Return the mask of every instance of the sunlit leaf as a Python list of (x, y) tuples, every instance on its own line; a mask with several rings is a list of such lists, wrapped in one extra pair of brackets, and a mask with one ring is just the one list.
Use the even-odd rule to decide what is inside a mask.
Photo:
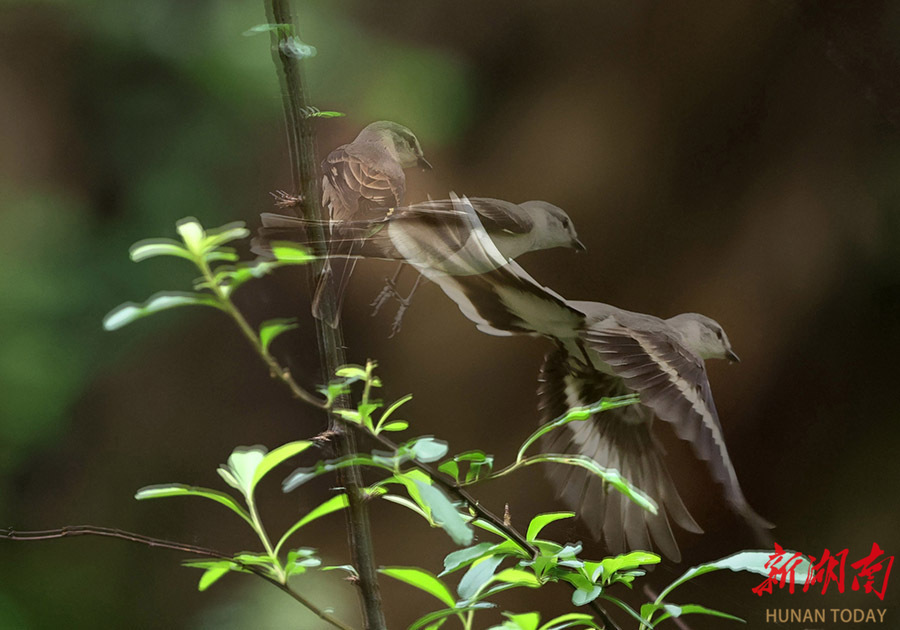
[(492, 578), (495, 581), (503, 582), (520, 586), (526, 586), (534, 588), (541, 586), (541, 582), (532, 572), (521, 569), (514, 568), (510, 568), (502, 571)]
[(161, 311), (182, 306), (209, 306), (220, 309), (222, 308), (221, 304), (211, 295), (180, 292), (161, 292), (152, 296), (147, 302), (140, 304), (128, 302), (119, 306), (105, 316), (103, 320), (103, 328), (109, 331), (116, 330), (125, 326), (136, 320)]
[(493, 548), (495, 544), (488, 542), (484, 542), (473, 546), (457, 550), (447, 555), (444, 560), (444, 569), (441, 576), (452, 572), (471, 563), (487, 554), (489, 550)]
[(340, 367), (335, 372), (336, 376), (347, 379), (361, 380), (365, 380), (367, 377), (366, 369), (361, 366), (348, 364)]
[(241, 446), (234, 449), (226, 464), (220, 465), (218, 471), (221, 477), (230, 485), (241, 492), (245, 498), (251, 499), (256, 482), (256, 474), (257, 470), (264, 460), (267, 453), (267, 448), (261, 445)]
[(139, 241), (130, 247), (129, 252), (131, 260), (135, 262), (139, 262), (153, 257), (162, 256), (173, 256), (193, 260), (191, 253), (175, 240), (166, 238), (158, 238), (156, 239), (147, 239)]
[(202, 592), (209, 588), (213, 584), (233, 569), (233, 563), (226, 561), (222, 561), (222, 562), (205, 570), (199, 581), (198, 590)]
[(598, 586), (594, 586), (588, 589), (584, 589), (580, 588), (573, 592), (572, 599), (572, 603), (576, 606), (580, 606), (585, 605), (595, 600), (602, 592), (602, 587)]
[(235, 221), (216, 228), (212, 229), (206, 231), (206, 237), (203, 244), (206, 249), (218, 248), (226, 243), (248, 237), (251, 233), (246, 227), (245, 223), (241, 221)]
[(434, 575), (422, 569), (414, 567), (389, 567), (380, 569), (380, 572), (393, 578), (402, 581), (430, 594), (448, 606), (452, 608), (455, 604), (455, 600), (447, 586)]
[(583, 613), (567, 613), (549, 620), (540, 627), (539, 630), (561, 630), (572, 627), (578, 626), (598, 629), (603, 627), (595, 623), (591, 615)]
[(272, 252), (277, 261), (284, 263), (299, 264), (305, 264), (315, 260), (315, 256), (307, 250), (294, 243), (288, 242), (275, 241), (271, 243)]
[(458, 480), (459, 472), (459, 467), (458, 463), (452, 460), (447, 461), (442, 463), (438, 468), (439, 471), (444, 473), (451, 477), (455, 480)]
[(216, 490), (182, 484), (158, 484), (144, 487), (138, 490), (134, 499), (141, 500), (181, 496), (197, 496), (215, 501), (227, 507), (236, 513), (249, 523), (252, 523), (248, 512), (236, 502), (234, 498), (227, 494)]
[(252, 479), (251, 486), (251, 490), (255, 488), (259, 481), (274, 468), (288, 459), (295, 456), (311, 447), (314, 443), (310, 441), (294, 441), (279, 447), (265, 454), (256, 467)]
[(555, 512), (549, 513), (539, 514), (532, 519), (527, 529), (526, 538), (529, 542), (534, 541), (545, 526), (555, 521), (575, 517), (575, 512)]
[(471, 544), (474, 534), (471, 528), (462, 517), (455, 507), (441, 490), (429, 484), (416, 480), (416, 484), (420, 493), (422, 502), (430, 507), (432, 519), (442, 527), (457, 545), (467, 545)]
[(431, 518), (430, 514), (428, 513), (413, 501), (398, 495), (386, 494), (381, 498), (405, 507), (422, 517), (431, 525), (435, 525), (435, 522)]
[(193, 217), (187, 217), (180, 220), (176, 223), (176, 229), (190, 252), (196, 256), (202, 255), (204, 248), (204, 243), (205, 233), (199, 221)]
[(295, 318), (279, 318), (265, 321), (260, 326), (259, 334), (260, 342), (264, 351), (268, 352), (270, 345), (275, 338), (281, 334), (289, 330), (296, 329), (299, 325)]
[(396, 420), (389, 423), (380, 428), (382, 431), (395, 432), (402, 431), (408, 428), (409, 424), (408, 422), (401, 420)]

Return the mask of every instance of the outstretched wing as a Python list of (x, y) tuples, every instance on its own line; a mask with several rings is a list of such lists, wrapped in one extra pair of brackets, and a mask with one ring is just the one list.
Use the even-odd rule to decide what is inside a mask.
[[(615, 469), (625, 478), (656, 501), (660, 511), (655, 515), (636, 504), (620, 493), (603, 488), (602, 480), (582, 469), (561, 465), (549, 469), (549, 475), (559, 496), (587, 523), (596, 538), (603, 538), (611, 553), (621, 553), (628, 549), (652, 550), (653, 545), (673, 561), (680, 561), (680, 553), (670, 523), (670, 517), (684, 529), (697, 533), (702, 532), (684, 505), (665, 466), (662, 449), (652, 437), (650, 430), (654, 415), (650, 409), (642, 405), (631, 405), (597, 414), (585, 421), (571, 422), (548, 435), (543, 442), (544, 452), (586, 455), (604, 467)], [(545, 357), (539, 377), (539, 406), (542, 422), (549, 422), (577, 406), (587, 406), (603, 398), (630, 393), (620, 378), (595, 372), (577, 370), (565, 351), (557, 350)]]
[(725, 496), (737, 513), (744, 517), (760, 536), (773, 526), (753, 511), (744, 497), (726, 447), (721, 426), (713, 399), (703, 360), (691, 352), (665, 331), (633, 330), (625, 326), (589, 328), (582, 336), (588, 347), (600, 357), (624, 383), (628, 388), (640, 394), (642, 403), (654, 411), (658, 418), (672, 424), (679, 438), (690, 442), (696, 455), (708, 463), (714, 478), (724, 486)]

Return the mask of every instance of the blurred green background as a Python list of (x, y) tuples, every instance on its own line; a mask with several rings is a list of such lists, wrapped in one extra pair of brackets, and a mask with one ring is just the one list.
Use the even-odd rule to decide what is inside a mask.
[[(317, 123), (320, 156), (350, 139), (369, 121), (391, 118), (415, 130), (435, 171), (409, 173), (409, 202), (459, 193), (520, 201), (545, 198), (569, 211), (589, 252), (537, 252), (521, 260), (533, 275), (567, 297), (598, 300), (662, 316), (697, 310), (723, 323), (743, 363), (710, 365), (711, 380), (732, 456), (750, 503), (773, 522), (779, 543), (814, 555), (849, 548), (853, 560), (877, 542), (891, 555), (900, 550), (897, 365), (900, 348), (900, 63), (900, 5), (884, 2), (582, 2), (309, 0), (297, 3), (303, 40), (319, 50), (306, 69), (314, 104), (349, 116)], [(103, 525), (225, 550), (251, 548), (254, 539), (215, 505), (182, 500), (136, 503), (131, 495), (144, 484), (178, 481), (219, 487), (215, 469), (239, 443), (275, 445), (321, 431), (322, 416), (290, 402), (223, 317), (202, 311), (170, 312), (111, 334), (100, 330), (101, 316), (121, 302), (188, 285), (192, 271), (175, 259), (130, 264), (126, 248), (140, 238), (173, 234), (176, 219), (193, 214), (209, 227), (271, 210), (270, 191), (291, 188), (277, 81), (266, 35), (241, 36), (266, 18), (262, 1), (82, 2), (4, 2), (0, 7), (0, 413), (0, 525), (37, 530), (71, 524)], [(536, 374), (546, 342), (482, 336), (434, 286), (420, 289), (399, 336), (388, 340), (391, 313), (370, 319), (367, 305), (392, 267), (360, 264), (344, 311), (349, 360), (379, 359), (389, 398), (416, 394), (405, 415), (419, 432), (447, 438), (455, 452), (477, 447), (507, 458), (536, 425)], [(0, 543), (0, 628), (315, 628), (317, 623), (271, 587), (231, 575), (202, 595), (195, 588), (199, 572), (178, 567), (181, 555), (110, 540), (81, 538), (48, 543)], [(753, 545), (752, 537), (724, 507), (720, 491), (686, 448), (661, 427), (676, 483), (707, 535), (680, 534), (685, 566), (663, 566), (648, 578), (657, 590), (691, 565)], [(889, 607), (888, 622), (897, 624), (897, 586), (889, 586), (886, 602), (852, 592), (755, 597), (755, 577), (728, 575), (699, 582), (680, 598), (743, 615), (751, 628), (764, 628), (766, 607)], [(300, 314), (304, 326), (275, 347), (303, 383), (320, 381), (303, 273), (283, 272), (237, 294), (252, 320)], [(395, 505), (376, 501), (372, 508), (379, 563), (438, 568), (451, 542)], [(496, 512), (508, 501), (514, 524), (560, 507), (538, 469), (478, 491)], [(289, 496), (264, 488), (264, 516), (276, 529), (329, 495), (328, 481)], [(332, 573), (321, 581), (300, 578), (298, 588), (350, 621), (358, 618), (353, 587)], [(434, 603), (401, 584), (383, 584), (391, 627), (408, 623)], [(297, 543), (318, 547), (330, 563), (348, 560), (339, 516), (309, 528)], [(510, 593), (502, 603), (511, 610), (567, 611), (568, 589), (561, 587)], [(586, 541), (589, 558), (604, 553), (581, 524), (554, 525), (560, 539)], [(719, 628), (724, 622), (690, 621), (691, 628)]]

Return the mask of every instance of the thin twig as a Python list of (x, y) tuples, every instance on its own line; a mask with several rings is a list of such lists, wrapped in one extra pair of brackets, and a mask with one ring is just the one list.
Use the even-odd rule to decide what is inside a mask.
[(56, 529), (20, 531), (9, 528), (0, 531), (0, 539), (23, 541), (42, 541), (84, 535), (115, 538), (151, 547), (162, 548), (214, 559), (226, 560), (237, 565), (243, 570), (253, 574), (267, 581), (292, 597), (320, 618), (333, 626), (342, 630), (353, 630), (353, 628), (317, 606), (289, 586), (266, 574), (261, 567), (243, 563), (222, 552), (212, 549), (150, 537), (119, 529), (85, 525), (81, 526), (68, 526)]
[[(299, 37), (299, 30), (291, 13), (289, 0), (265, 0), (269, 23), (287, 26), (271, 30), (272, 53), (280, 81), (295, 197), (300, 200), (300, 209), (305, 219), (318, 220), (318, 224), (310, 227), (310, 234), (315, 241), (324, 242), (323, 221), (328, 218), (320, 203), (321, 195), (317, 163), (314, 131), (309, 116), (310, 108), (298, 59), (287, 52), (291, 37)], [(348, 504), (347, 517), (351, 559), (359, 574), (360, 593), (366, 628), (370, 630), (386, 630), (367, 506), (362, 490), (365, 486), (359, 467), (351, 467), (340, 471), (338, 480), (347, 490)], [(333, 328), (317, 318), (316, 325), (322, 370), (326, 383), (345, 360), (342, 330), (338, 327)], [(357, 452), (354, 433), (344, 430), (333, 413), (329, 415), (330, 429), (338, 433), (336, 439), (338, 454), (342, 456)], [(338, 309), (336, 297), (332, 289), (323, 295), (322, 312), (327, 321), (336, 321), (334, 315)], [(324, 268), (324, 260), (317, 258), (309, 268), (313, 287), (321, 276)], [(325, 253), (320, 246), (314, 254), (321, 255)]]

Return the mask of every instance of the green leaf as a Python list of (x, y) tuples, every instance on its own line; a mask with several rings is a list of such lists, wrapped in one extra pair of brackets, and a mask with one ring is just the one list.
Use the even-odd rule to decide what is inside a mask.
[(235, 262), (240, 259), (237, 253), (233, 248), (219, 248), (212, 250), (206, 250), (203, 255), (204, 260), (208, 263), (220, 261)]
[(537, 537), (545, 526), (555, 521), (575, 517), (575, 512), (556, 512), (550, 513), (539, 514), (532, 519), (527, 529), (526, 538), (529, 542), (533, 542)]
[(129, 254), (132, 261), (139, 262), (153, 257), (162, 256), (171, 256), (183, 258), (189, 260), (195, 260), (190, 252), (183, 247), (176, 240), (165, 238), (158, 238), (156, 239), (145, 239), (133, 244), (129, 250)]
[(199, 221), (193, 217), (186, 217), (176, 222), (176, 230), (191, 253), (198, 257), (203, 254), (205, 233)]
[(251, 36), (272, 31), (283, 31), (289, 33), (293, 31), (293, 25), (289, 24), (279, 24), (260, 24), (252, 27), (243, 33), (244, 36)]
[(245, 223), (241, 221), (231, 222), (222, 226), (206, 231), (206, 236), (203, 243), (205, 249), (210, 250), (232, 241), (246, 238), (250, 235), (250, 231), (246, 227)]
[(501, 626), (494, 627), (500, 630), (537, 630), (540, 619), (539, 613), (533, 612), (518, 614), (514, 614), (507, 612), (502, 613), (509, 620)]
[(197, 496), (212, 500), (229, 508), (250, 524), (252, 523), (249, 513), (234, 500), (230, 495), (216, 490), (182, 484), (158, 484), (144, 487), (138, 490), (134, 499), (141, 500), (180, 496)]
[(351, 364), (347, 364), (342, 366), (341, 366), (335, 371), (335, 375), (340, 378), (359, 380), (364, 380), (368, 377), (365, 368), (359, 365)]
[[(252, 491), (262, 478), (274, 468), (288, 459), (301, 453), (313, 446), (314, 442), (301, 440), (288, 443), (277, 448), (270, 452), (266, 453), (255, 467), (251, 483), (250, 490)], [(249, 447), (256, 449), (263, 447), (255, 447)]]
[(412, 399), (412, 394), (407, 394), (396, 401), (392, 404), (382, 413), (379, 424), (382, 424), (386, 422), (396, 410), (404, 404)]
[(495, 545), (489, 542), (483, 542), (467, 548), (457, 550), (447, 555), (444, 560), (444, 569), (440, 575), (443, 576), (471, 563), (487, 554)]
[(578, 625), (590, 628), (602, 628), (594, 622), (591, 615), (583, 613), (567, 613), (554, 618), (548, 621), (539, 628), (539, 630), (560, 630)]
[(455, 507), (441, 490), (429, 484), (416, 480), (415, 482), (418, 488), (422, 500), (430, 509), (433, 520), (440, 525), (457, 545), (467, 545), (471, 544), (474, 534), (471, 528), (462, 517)]
[(638, 394), (630, 394), (625, 396), (606, 398), (586, 407), (578, 407), (570, 409), (567, 413), (560, 417), (539, 427), (520, 447), (516, 460), (518, 462), (522, 460), (527, 449), (542, 436), (557, 428), (574, 421), (586, 421), (596, 414), (605, 411), (641, 402)]
[[(267, 448), (261, 445), (241, 446), (234, 449), (226, 464), (221, 465), (217, 471), (224, 480), (230, 485), (241, 492), (246, 499), (251, 499), (257, 480), (257, 471), (262, 464), (267, 454)], [(269, 466), (259, 477), (270, 469)]]
[(290, 536), (302, 527), (315, 520), (329, 514), (343, 509), (349, 505), (349, 500), (346, 494), (342, 493), (327, 500), (309, 512), (287, 530), (276, 545), (274, 553), (277, 555), (280, 549)]
[(425, 463), (433, 462), (438, 460), (445, 456), (449, 449), (448, 444), (441, 440), (430, 437), (422, 437), (405, 444), (411, 451), (416, 460)]
[(497, 568), (504, 559), (504, 556), (488, 556), (472, 565), (464, 575), (457, 588), (457, 592), (462, 600), (470, 600), (477, 596), (478, 592), (489, 583)]
[(526, 570), (515, 568), (509, 568), (502, 571), (491, 579), (495, 581), (529, 587), (536, 588), (541, 586), (541, 582), (534, 573)]
[(306, 572), (307, 569), (321, 566), (322, 560), (316, 556), (316, 550), (311, 548), (299, 548), (289, 552), (287, 556), (285, 566), (288, 576), (298, 575)]
[(383, 574), (411, 585), (421, 590), (430, 594), (449, 607), (455, 607), (455, 600), (447, 586), (434, 575), (422, 569), (414, 567), (389, 567), (378, 570)]
[(270, 345), (275, 338), (286, 331), (298, 328), (299, 324), (295, 318), (279, 318), (265, 321), (260, 325), (259, 338), (264, 352), (268, 353)]
[(602, 587), (598, 586), (594, 586), (593, 588), (587, 589), (580, 588), (573, 592), (572, 603), (576, 606), (580, 606), (585, 605), (595, 600), (602, 592)]
[(210, 295), (182, 292), (159, 292), (142, 304), (127, 302), (114, 309), (103, 318), (103, 328), (109, 331), (116, 330), (125, 326), (136, 320), (161, 311), (182, 306), (210, 306), (215, 308), (222, 309), (221, 305), (216, 298)]
[(213, 584), (226, 574), (233, 570), (233, 563), (223, 560), (215, 566), (206, 569), (199, 580), (198, 589), (201, 592), (206, 590)]
[(421, 617), (411, 624), (407, 630), (418, 630), (426, 626), (429, 628), (437, 627), (434, 625), (428, 625), (443, 619), (451, 615), (460, 615), (469, 611), (486, 609), (495, 607), (494, 604), (487, 602), (476, 602), (471, 604), (454, 608), (449, 608), (429, 613)]
[[(742, 551), (716, 561), (692, 567), (660, 593), (656, 601), (660, 603), (676, 588), (682, 584), (701, 575), (719, 570), (726, 569), (736, 572), (750, 572), (769, 577), (769, 570), (765, 566), (770, 559), (773, 551)], [(802, 582), (806, 581), (810, 563), (804, 556), (803, 562), (798, 565), (795, 570), (795, 579)], [(793, 555), (793, 551), (785, 550), (784, 552), (788, 558)]]
[(449, 460), (442, 463), (438, 468), (438, 470), (458, 481), (459, 471), (459, 466), (457, 462), (452, 460)]
[(282, 263), (299, 264), (305, 264), (315, 260), (315, 256), (307, 250), (295, 243), (276, 241), (271, 244), (273, 254), (278, 262)]
[(381, 431), (396, 432), (405, 430), (409, 427), (409, 423), (405, 421), (401, 420), (397, 420), (389, 423), (381, 427)]

